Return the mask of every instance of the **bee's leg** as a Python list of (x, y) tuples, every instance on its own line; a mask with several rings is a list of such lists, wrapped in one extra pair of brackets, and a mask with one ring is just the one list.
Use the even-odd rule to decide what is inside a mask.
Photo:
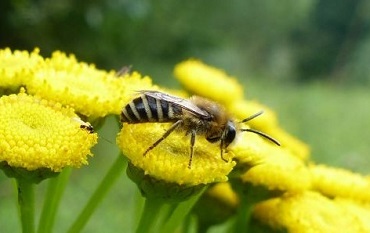
[(147, 156), (146, 155), (149, 151), (153, 149), (161, 142), (166, 138), (177, 128), (178, 128), (183, 121), (181, 120), (179, 120), (173, 124), (163, 135), (161, 138), (160, 138), (154, 143), (144, 152), (143, 156)]
[(189, 169), (191, 169), (192, 159), (194, 151), (195, 138), (196, 132), (195, 130), (192, 130), (191, 133), (190, 149), (190, 156), (188, 166)]
[(228, 160), (223, 157), (224, 145), (224, 140), (221, 139), (220, 148), (221, 156), (222, 160), (225, 160), (223, 161), (228, 162)]

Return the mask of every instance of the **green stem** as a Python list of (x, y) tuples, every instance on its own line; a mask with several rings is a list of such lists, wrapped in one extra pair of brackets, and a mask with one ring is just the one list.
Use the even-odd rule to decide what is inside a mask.
[(144, 206), (138, 226), (136, 230), (137, 233), (141, 233), (158, 232), (154, 229), (157, 229), (159, 224), (164, 217), (166, 216), (167, 208), (164, 208), (166, 203), (166, 202), (161, 199), (147, 198), (146, 197)]
[(202, 191), (193, 196), (189, 199), (174, 206), (173, 207), (173, 211), (166, 221), (161, 232), (166, 233), (170, 233), (175, 232), (175, 231), (179, 225), (180, 226), (183, 221), (187, 215), (188, 215), (195, 204), (199, 198), (204, 192), (207, 188), (205, 186)]
[(234, 226), (234, 232), (248, 232), (248, 228), (249, 226), (250, 220), (252, 213), (253, 207), (255, 203), (246, 197), (242, 197), (240, 201), (239, 211), (236, 217), (235, 223)]
[(134, 226), (138, 226), (141, 216), (143, 208), (144, 208), (145, 198), (143, 198), (139, 190), (140, 189), (135, 189), (135, 193), (134, 197), (135, 201), (135, 209), (133, 215), (133, 220)]
[(270, 195), (270, 191), (265, 188), (266, 187), (260, 186), (255, 186), (248, 183), (244, 183), (239, 180), (232, 180), (232, 184), (234, 189), (238, 192), (240, 199), (240, 204), (236, 218), (233, 227), (233, 232), (248, 232), (249, 230), (250, 223), (254, 205), (259, 202), (267, 199)]
[(22, 232), (25, 233), (34, 233), (35, 231), (35, 215), (34, 217), (35, 209), (35, 203), (34, 188), (33, 183), (32, 183), (27, 180), (21, 178), (17, 178), (19, 179), (16, 179), (17, 183), (18, 195), (18, 202), (20, 210), (20, 215), (22, 227)]
[(44, 203), (43, 208), (40, 219), (38, 229), (38, 233), (46, 233), (51, 232), (54, 224), (55, 218), (59, 205), (60, 201), (65, 189), (66, 185), (68, 182), (72, 169), (70, 168), (65, 168), (57, 177), (49, 179), (49, 182), (45, 200)]
[(97, 188), (80, 214), (68, 231), (70, 233), (80, 232), (84, 227), (97, 207), (101, 202), (112, 186), (119, 177), (124, 170), (125, 165), (127, 161), (124, 158), (121, 153), (113, 164), (110, 169)]

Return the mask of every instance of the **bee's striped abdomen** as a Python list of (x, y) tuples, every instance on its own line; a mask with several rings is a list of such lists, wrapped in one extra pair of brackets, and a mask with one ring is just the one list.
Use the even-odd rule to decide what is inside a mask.
[(181, 112), (182, 111), (180, 107), (172, 104), (170, 102), (163, 100), (154, 98), (150, 96), (144, 94), (137, 98), (132, 101), (128, 104), (122, 109), (121, 118), (122, 122), (134, 123), (151, 122), (167, 122), (174, 121)]

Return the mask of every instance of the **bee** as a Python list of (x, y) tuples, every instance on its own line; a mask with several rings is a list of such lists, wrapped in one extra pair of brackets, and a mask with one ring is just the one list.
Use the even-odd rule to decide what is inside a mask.
[[(121, 114), (121, 122), (131, 124), (151, 122), (173, 122), (172, 126), (143, 153), (143, 157), (171, 134), (174, 130), (179, 129), (185, 132), (186, 135), (190, 135), (190, 156), (188, 164), (190, 170), (194, 151), (195, 139), (197, 135), (201, 135), (205, 136), (206, 140), (212, 143), (220, 142), (220, 149), (221, 159), (227, 162), (223, 155), (224, 151), (235, 139), (237, 130), (236, 123), (228, 115), (223, 107), (217, 103), (207, 99), (198, 96), (194, 96), (189, 99), (185, 99), (167, 94), (162, 92), (150, 90), (138, 91), (140, 96), (134, 99), (123, 108)], [(268, 135), (257, 130), (248, 128), (239, 130), (251, 132), (261, 136), (280, 146), (279, 142)], [(264, 113), (261, 111), (241, 121), (243, 123), (251, 120)]]

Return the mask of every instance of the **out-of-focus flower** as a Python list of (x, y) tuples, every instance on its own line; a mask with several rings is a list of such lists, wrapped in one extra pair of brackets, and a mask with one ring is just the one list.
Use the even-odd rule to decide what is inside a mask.
[(214, 100), (223, 104), (229, 103), (243, 98), (243, 90), (241, 85), (237, 81), (234, 77), (228, 76), (225, 72), (221, 70), (207, 65), (198, 60), (192, 59), (177, 64), (174, 70), (174, 73), (176, 77), (187, 90), (194, 94), (206, 97)]
[(342, 207), (346, 213), (348, 213), (354, 216), (359, 222), (360, 226), (363, 226), (360, 228), (365, 230), (362, 232), (370, 232), (370, 220), (369, 222), (370, 216), (370, 206), (369, 202), (365, 203), (361, 202), (358, 202), (351, 200), (343, 198), (335, 198), (334, 201)]
[(286, 193), (280, 197), (267, 200), (257, 204), (254, 210), (254, 216), (259, 220), (275, 229), (286, 229), (288, 233), (335, 232), (349, 232), (356, 233), (369, 232), (370, 230), (368, 220), (364, 221), (365, 219), (358, 216), (364, 213), (368, 217), (370, 212), (369, 208), (364, 208), (357, 204), (346, 205), (330, 199), (319, 194), (320, 193), (305, 191), (307, 192), (300, 192)]
[(31, 71), (38, 68), (38, 67), (43, 65), (43, 58), (39, 54), (39, 49), (34, 49), (34, 51), (30, 53), (26, 51), (20, 51), (18, 50), (12, 51), (8, 48), (0, 50), (0, 88), (11, 89), (18, 88), (19, 86), (24, 85), (27, 80), (33, 75)]
[(312, 165), (308, 167), (312, 175), (313, 185), (313, 189), (318, 191), (329, 197), (340, 197), (353, 199), (359, 201), (363, 201), (370, 202), (370, 179), (359, 174), (354, 173), (350, 171), (344, 169), (331, 167), (323, 165)]
[(269, 190), (275, 190), (284, 191), (293, 190), (295, 191), (307, 189), (311, 187), (311, 176), (309, 171), (304, 162), (295, 156), (289, 151), (272, 144), (256, 135), (247, 132), (240, 135), (240, 137), (233, 147), (230, 150), (235, 154), (235, 158), (238, 162), (238, 167), (244, 168), (246, 172), (242, 173), (240, 177), (243, 182), (252, 184), (258, 186), (262, 186)]
[(292, 152), (292, 154), (299, 158), (303, 160), (307, 160), (309, 158), (310, 150), (307, 145), (284, 130), (279, 126), (276, 114), (268, 107), (255, 101), (239, 100), (227, 105), (227, 107), (232, 115), (238, 119), (243, 119), (256, 113), (262, 110), (264, 113), (260, 116), (248, 122), (248, 124), (251, 128), (256, 129), (265, 133), (278, 140), (283, 148), (285, 148)]

